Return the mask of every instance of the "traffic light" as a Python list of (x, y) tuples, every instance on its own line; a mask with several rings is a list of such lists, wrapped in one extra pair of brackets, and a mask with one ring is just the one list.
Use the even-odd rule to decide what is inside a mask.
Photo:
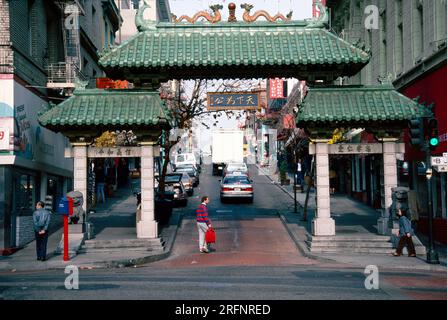
[(418, 119), (413, 119), (409, 120), (409, 127), (410, 141), (411, 145), (416, 146), (422, 146), (424, 141), (424, 132), (423, 119), (421, 118), (416, 118)]
[(429, 149), (432, 150), (436, 149), (436, 148), (439, 144), (439, 139), (438, 122), (436, 118), (429, 118), (427, 124), (427, 134)]

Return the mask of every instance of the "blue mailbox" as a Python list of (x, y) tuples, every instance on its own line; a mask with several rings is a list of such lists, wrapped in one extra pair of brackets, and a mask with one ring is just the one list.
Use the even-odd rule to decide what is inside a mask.
[(68, 216), (70, 212), (70, 202), (69, 198), (65, 197), (64, 197), (59, 200), (59, 201), (57, 209), (57, 214), (63, 215), (67, 215)]

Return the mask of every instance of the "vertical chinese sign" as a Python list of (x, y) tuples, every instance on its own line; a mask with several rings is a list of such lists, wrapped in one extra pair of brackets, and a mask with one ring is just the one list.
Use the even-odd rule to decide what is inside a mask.
[(284, 93), (284, 80), (277, 78), (273, 79), (270, 79), (269, 81), (270, 93), (270, 99), (281, 99), (285, 98)]

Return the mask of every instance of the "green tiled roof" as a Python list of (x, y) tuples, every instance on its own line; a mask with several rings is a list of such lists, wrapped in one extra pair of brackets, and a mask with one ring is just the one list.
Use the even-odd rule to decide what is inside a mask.
[(212, 24), (206, 23), (159, 23), (152, 29), (140, 32), (132, 38), (107, 52), (103, 52), (100, 63), (109, 75), (123, 76), (126, 68), (134, 72), (136, 68), (147, 73), (191, 75), (193, 78), (198, 69), (203, 68), (208, 72), (203, 77), (213, 78), (215, 70), (232, 68), (236, 71), (246, 68), (260, 67), (256, 71), (261, 73), (270, 68), (282, 76), (286, 73), (295, 74), (302, 69), (308, 71), (314, 66), (316, 71), (327, 70), (335, 71), (340, 75), (351, 75), (357, 72), (369, 62), (370, 55), (325, 29), (310, 28), (298, 21), (278, 23), (260, 22), (248, 23), (240, 22), (232, 23), (224, 22)]
[(166, 108), (158, 93), (139, 90), (120, 90), (87, 89), (85, 90), (75, 90), (73, 96), (59, 104), (48, 109), (40, 115), (38, 119), (42, 126), (49, 128), (72, 128), (101, 126), (114, 127), (137, 127), (148, 126), (169, 127), (170, 119)]
[(418, 117), (428, 116), (429, 111), (423, 106), (396, 91), (392, 86), (333, 86), (335, 87), (315, 88), (310, 88), (305, 98), (299, 107), (300, 111), (297, 117), (297, 123), (300, 125), (307, 122), (322, 123), (362, 123), (406, 121)]

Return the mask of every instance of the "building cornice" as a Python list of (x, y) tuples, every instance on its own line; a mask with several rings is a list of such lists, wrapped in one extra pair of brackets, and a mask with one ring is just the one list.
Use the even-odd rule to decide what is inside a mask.
[(414, 67), (402, 75), (397, 78), (393, 83), (394, 87), (398, 90), (402, 90), (403, 89), (427, 74), (433, 72), (439, 68), (447, 64), (447, 46), (444, 46), (443, 48), (432, 55), (418, 64)]

